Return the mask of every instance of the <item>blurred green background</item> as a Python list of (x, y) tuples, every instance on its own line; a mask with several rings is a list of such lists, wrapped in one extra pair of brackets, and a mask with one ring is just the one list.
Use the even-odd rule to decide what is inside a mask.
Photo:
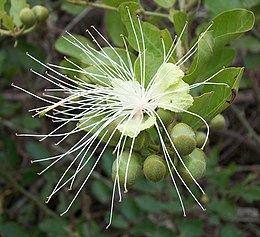
[[(199, 181), (207, 193), (207, 199), (201, 200), (207, 208), (206, 212), (201, 211), (188, 194), (184, 192), (187, 217), (183, 217), (175, 190), (169, 179), (155, 185), (142, 178), (125, 197), (122, 203), (116, 205), (112, 226), (105, 230), (108, 218), (112, 186), (111, 176), (111, 165), (113, 161), (111, 150), (107, 151), (98, 167), (69, 212), (61, 218), (58, 214), (65, 210), (73, 195), (65, 190), (58, 193), (48, 204), (44, 203), (46, 196), (50, 193), (66, 166), (56, 165), (40, 176), (36, 174), (45, 167), (40, 164), (30, 164), (30, 160), (48, 156), (61, 152), (64, 148), (56, 146), (49, 140), (39, 143), (36, 139), (16, 137), (16, 133), (46, 134), (54, 128), (54, 124), (48, 119), (32, 118), (28, 110), (42, 105), (40, 102), (23, 92), (11, 87), (12, 82), (39, 95), (49, 84), (30, 72), (30, 68), (43, 73), (43, 68), (25, 55), (27, 51), (41, 61), (59, 64), (63, 58), (56, 49), (61, 50), (55, 41), (67, 30), (72, 33), (84, 35), (87, 28), (94, 24), (109, 39), (116, 43), (120, 30), (115, 20), (111, 22), (111, 13), (101, 9), (70, 4), (63, 1), (32, 0), (27, 2), (32, 6), (39, 4), (46, 6), (49, 10), (49, 17), (46, 22), (29, 34), (17, 38), (0, 36), (0, 204), (0, 237), (7, 237), (67, 237), (88, 237), (125, 236), (170, 237), (174, 236), (185, 237), (247, 237), (260, 236), (260, 216), (259, 212), (260, 202), (260, 145), (259, 141), (260, 121), (259, 113), (260, 105), (260, 0), (221, 0), (217, 1), (205, 0), (198, 7), (198, 0), (186, 1), (191, 4), (189, 12), (194, 13), (194, 27), (202, 22), (207, 22), (222, 11), (237, 8), (251, 9), (256, 15), (256, 23), (253, 30), (232, 43), (237, 50), (237, 56), (232, 65), (246, 67), (241, 84), (241, 89), (232, 106), (224, 114), (228, 124), (224, 130), (211, 132), (210, 145), (206, 151), (208, 155), (206, 176)], [(161, 0), (153, 1), (142, 1), (146, 10), (164, 12)], [(161, 28), (168, 28), (173, 34), (171, 22), (155, 17), (152, 21)], [(63, 147), (73, 144), (73, 140), (67, 139)], [(116, 2), (107, 0), (106, 5)], [(168, 4), (175, 2), (169, 0)]]

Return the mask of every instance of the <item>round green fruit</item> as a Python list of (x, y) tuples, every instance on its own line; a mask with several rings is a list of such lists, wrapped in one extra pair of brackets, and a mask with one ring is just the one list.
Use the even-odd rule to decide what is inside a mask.
[(42, 22), (46, 20), (48, 17), (48, 13), (49, 15), (48, 9), (46, 7), (39, 5), (37, 5), (33, 7), (32, 10), (34, 13), (38, 22)]
[(185, 156), (189, 154), (195, 149), (196, 145), (195, 133), (191, 127), (184, 123), (178, 123), (172, 128), (171, 133), (170, 135), (174, 145), (181, 156)]
[(125, 179), (126, 177), (126, 183), (128, 187), (131, 187), (141, 175), (142, 173), (141, 156), (136, 153), (132, 152), (128, 169), (128, 173), (126, 174), (127, 165), (130, 153), (125, 151), (126, 152), (123, 152), (120, 160), (120, 157), (116, 159), (113, 163), (112, 168), (112, 179), (114, 180), (116, 176), (118, 169), (119, 180), (120, 184), (124, 186)]
[(157, 111), (157, 113), (160, 118), (165, 126), (167, 126), (172, 123), (175, 119), (175, 113), (172, 112), (172, 111), (161, 109), (163, 108), (159, 108)]
[(153, 182), (158, 182), (164, 178), (167, 174), (167, 167), (165, 161), (161, 156), (155, 155), (149, 155), (145, 160), (143, 166), (143, 170), (145, 177), (149, 180)]
[[(136, 151), (140, 151), (144, 148), (148, 146), (149, 144), (150, 139), (147, 132), (146, 131), (142, 131), (135, 139), (133, 149)], [(132, 144), (133, 138), (127, 138), (126, 142), (125, 147), (130, 148)]]
[(177, 169), (179, 173), (183, 179), (187, 184), (192, 184), (193, 182), (193, 180), (187, 170), (188, 169), (189, 171), (195, 179), (198, 179), (202, 177), (205, 171), (206, 167), (206, 158), (205, 154), (201, 149), (197, 148), (195, 148), (193, 152), (187, 156), (184, 157), (183, 160), (187, 168), (187, 169), (183, 166), (182, 162), (179, 162), (177, 168)]
[(205, 141), (207, 136), (206, 135), (205, 133), (201, 131), (197, 131), (196, 134), (197, 147), (201, 148), (203, 145)]
[(33, 11), (29, 8), (23, 8), (20, 13), (19, 16), (20, 19), (23, 25), (24, 25), (28, 28), (32, 26), (36, 23), (36, 17)]
[(220, 130), (224, 128), (226, 123), (225, 124), (225, 119), (223, 115), (219, 114), (213, 118), (210, 122), (209, 124), (210, 128), (217, 130)]

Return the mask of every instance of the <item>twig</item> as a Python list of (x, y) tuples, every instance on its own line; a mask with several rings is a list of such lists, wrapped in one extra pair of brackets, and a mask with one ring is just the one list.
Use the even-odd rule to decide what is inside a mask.
[(233, 139), (237, 140), (238, 143), (242, 143), (246, 145), (249, 149), (251, 149), (259, 155), (260, 155), (260, 149), (258, 145), (251, 140), (249, 139), (247, 139), (237, 132), (235, 132), (231, 130), (214, 131), (212, 129), (212, 133), (215, 134), (221, 135), (227, 137), (229, 137)]
[(85, 17), (89, 11), (89, 10), (87, 7), (86, 9), (74, 18), (72, 20), (64, 29), (62, 33), (62, 35), (65, 31), (69, 31)]
[(244, 127), (246, 128), (249, 134), (249, 136), (253, 137), (260, 146), (260, 138), (259, 136), (251, 126), (243, 114), (239, 110), (235, 105), (231, 105), (230, 107), (231, 109), (235, 114)]
[[(118, 11), (118, 8), (104, 4), (100, 3), (96, 3), (87, 1), (77, 0), (66, 0), (67, 2), (78, 5), (83, 5), (98, 8), (107, 10)], [(169, 18), (169, 15), (164, 13), (156, 12), (147, 11), (143, 9), (142, 8), (140, 12), (144, 14), (144, 15), (151, 16), (155, 16), (165, 18)]]
[(10, 185), (18, 191), (20, 192), (33, 202), (35, 205), (41, 209), (47, 214), (52, 217), (56, 218), (59, 216), (56, 213), (51, 210), (45, 205), (42, 203), (30, 193), (26, 190), (20, 185), (17, 182), (12, 176), (10, 176), (1, 170), (0, 171), (0, 176), (1, 176), (8, 181)]

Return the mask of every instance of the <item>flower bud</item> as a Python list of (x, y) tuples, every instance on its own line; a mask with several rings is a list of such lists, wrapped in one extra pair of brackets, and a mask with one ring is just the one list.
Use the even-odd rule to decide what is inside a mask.
[[(132, 187), (135, 182), (141, 175), (142, 171), (141, 158), (138, 154), (134, 152), (131, 154), (130, 161), (128, 169), (128, 173), (126, 174), (127, 165), (129, 157), (129, 152), (126, 152), (126, 151), (122, 153), (121, 157), (117, 158), (113, 163), (112, 168), (112, 179), (114, 180), (116, 176), (117, 172), (117, 168), (118, 169), (119, 181), (121, 185), (124, 185), (125, 179), (126, 178), (127, 178), (127, 182), (126, 182), (128, 187)], [(117, 163), (118, 161), (118, 165)]]
[(42, 22), (46, 20), (48, 17), (48, 9), (46, 7), (39, 5), (37, 5), (33, 7), (32, 10), (34, 13), (38, 22)]
[[(149, 142), (150, 140), (148, 134), (147, 135), (146, 131), (143, 131), (135, 138), (134, 145), (133, 149), (136, 151), (139, 151), (142, 150), (145, 146), (146, 148), (148, 144), (149, 146)], [(130, 148), (132, 144), (133, 139), (129, 137), (126, 142), (125, 146), (128, 148)]]
[(191, 127), (184, 123), (178, 123), (172, 128), (171, 133), (171, 138), (176, 148), (180, 155), (185, 156), (189, 154), (195, 149), (196, 145), (195, 133)]
[(219, 114), (216, 116), (210, 121), (209, 126), (213, 129), (220, 130), (224, 128), (225, 126), (225, 119), (223, 115)]
[(157, 111), (157, 113), (160, 118), (164, 124), (166, 126), (167, 126), (172, 123), (175, 119), (175, 113), (172, 112), (172, 111), (161, 109), (163, 108), (159, 108)]
[[(192, 175), (195, 179), (198, 179), (202, 177), (205, 171), (206, 167), (206, 158), (205, 154), (201, 149), (197, 148), (195, 148), (193, 152), (187, 156), (184, 157), (183, 160), (186, 166)], [(177, 167), (178, 171), (183, 179), (187, 184), (192, 184), (193, 181), (190, 175), (187, 170), (183, 165), (181, 162), (179, 162)]]
[(145, 177), (149, 180), (153, 182), (158, 182), (164, 178), (167, 174), (167, 167), (165, 161), (161, 156), (155, 155), (149, 155), (145, 160), (143, 166), (143, 170)]
[(28, 28), (34, 25), (36, 21), (36, 17), (33, 11), (29, 8), (23, 8), (20, 13), (19, 16), (20, 19), (23, 24), (24, 25)]
[[(205, 133), (201, 131), (197, 131), (195, 135), (196, 136), (197, 146), (197, 147), (201, 148), (203, 145), (205, 141), (207, 136), (206, 135)], [(208, 144), (208, 141), (207, 142)]]

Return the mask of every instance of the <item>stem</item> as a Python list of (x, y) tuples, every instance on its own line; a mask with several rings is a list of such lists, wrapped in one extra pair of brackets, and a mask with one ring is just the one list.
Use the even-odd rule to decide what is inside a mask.
[(259, 136), (251, 126), (250, 124), (245, 117), (238, 108), (234, 105), (233, 105), (229, 107), (231, 108), (231, 109), (235, 114), (244, 127), (246, 128), (249, 134), (249, 136), (253, 137), (260, 146), (260, 138)]
[(52, 217), (56, 218), (59, 216), (56, 213), (51, 210), (46, 206), (42, 203), (30, 193), (21, 186), (17, 182), (12, 176), (10, 176), (2, 171), (1, 169), (0, 171), (0, 176), (1, 176), (8, 181), (11, 186), (24, 195), (34, 203), (37, 207), (41, 209), (47, 214)]
[[(96, 3), (80, 0), (66, 0), (67, 2), (78, 5), (83, 5), (98, 8), (107, 10), (118, 11), (118, 8), (104, 4), (100, 3)], [(144, 14), (144, 15), (151, 16), (155, 16), (165, 18), (169, 18), (169, 15), (164, 13), (155, 12), (147, 11), (143, 9), (142, 8), (140, 12)]]
[(34, 25), (27, 29), (25, 29), (25, 26), (24, 26), (17, 31), (13, 31), (9, 30), (0, 29), (0, 36), (4, 36), (3, 35), (15, 37), (25, 34), (32, 32), (35, 28), (36, 28), (37, 24), (36, 22)]

